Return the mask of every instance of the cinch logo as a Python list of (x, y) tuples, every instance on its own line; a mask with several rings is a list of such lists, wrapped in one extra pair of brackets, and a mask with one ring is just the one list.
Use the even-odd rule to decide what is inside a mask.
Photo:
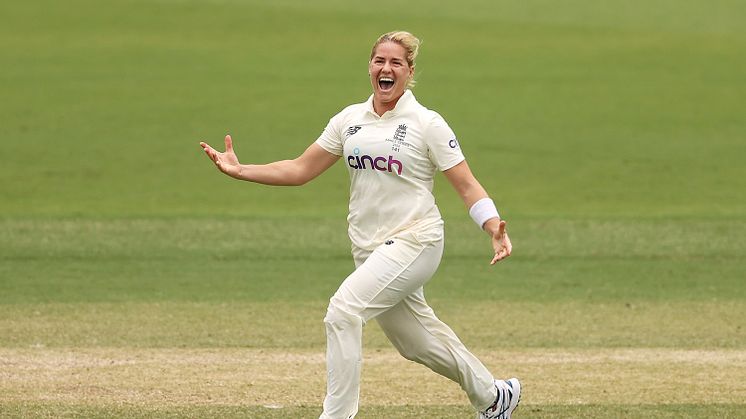
[[(393, 158), (390, 154), (388, 158), (384, 157), (373, 157), (368, 155), (358, 156), (353, 156), (351, 155), (347, 157), (349, 167), (358, 170), (362, 170), (370, 168), (375, 170), (392, 172), (395, 170), (398, 175), (402, 175), (403, 166), (401, 162)], [(356, 151), (360, 152), (356, 149)]]

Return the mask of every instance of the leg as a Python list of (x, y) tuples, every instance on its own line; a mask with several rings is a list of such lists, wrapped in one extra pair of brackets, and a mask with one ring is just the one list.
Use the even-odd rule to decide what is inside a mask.
[(354, 417), (358, 410), (359, 382), (362, 355), (361, 342), (364, 323), (401, 302), (405, 297), (418, 289), (431, 278), (437, 268), (442, 252), (442, 242), (421, 245), (413, 236), (395, 237), (392, 244), (379, 246), (364, 262), (356, 261), (360, 266), (345, 280), (330, 301), (325, 320), (327, 335), (327, 392), (321, 419), (348, 419)]
[(458, 383), (466, 393), (473, 406), (480, 411), (485, 409), (494, 402), (497, 394), (492, 375), (482, 363), (472, 354), (467, 349), (452, 330), (436, 316), (425, 300), (423, 290), (420, 288), (397, 305), (376, 318), (383, 331), (392, 343), (405, 358), (424, 365), (437, 373)]
[(319, 419), (348, 419), (354, 417), (358, 409), (359, 389), (359, 383), (362, 360), (362, 350), (361, 343), (363, 322), (360, 316), (343, 311), (336, 304), (330, 304), (324, 321), (326, 326), (327, 342), (327, 394), (323, 403), (324, 411)]

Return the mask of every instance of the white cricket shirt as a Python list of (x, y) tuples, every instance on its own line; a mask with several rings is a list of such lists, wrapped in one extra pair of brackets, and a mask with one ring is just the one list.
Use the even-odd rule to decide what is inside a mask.
[(403, 231), (411, 232), (422, 242), (437, 240), (443, 237), (443, 222), (432, 192), (436, 170), (444, 171), (461, 162), (464, 158), (455, 135), (443, 118), (437, 113), (419, 104), (410, 90), (406, 90), (392, 110), (379, 117), (373, 109), (373, 95), (366, 102), (350, 105), (332, 118), (316, 142), (328, 152), (340, 156), (349, 170), (351, 181), (348, 223), (349, 235), (353, 245), (361, 249), (372, 250)]

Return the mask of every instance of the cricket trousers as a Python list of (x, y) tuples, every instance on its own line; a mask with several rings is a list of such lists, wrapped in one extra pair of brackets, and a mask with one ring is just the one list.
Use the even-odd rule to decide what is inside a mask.
[(320, 419), (353, 419), (358, 412), (359, 386), (362, 361), (362, 327), (369, 319), (376, 319), (385, 334), (403, 357), (426, 366), (435, 372), (458, 383), (466, 393), (472, 405), (478, 410), (482, 410), (494, 403), (496, 392), (492, 375), (476, 357), (470, 353), (451, 329), (437, 317), (424, 298), (423, 286), (435, 273), (443, 254), (443, 240), (421, 243), (413, 233), (407, 233), (393, 238), (373, 251), (353, 249), (356, 270), (348, 276), (331, 299), (324, 319), (327, 337), (327, 391)]

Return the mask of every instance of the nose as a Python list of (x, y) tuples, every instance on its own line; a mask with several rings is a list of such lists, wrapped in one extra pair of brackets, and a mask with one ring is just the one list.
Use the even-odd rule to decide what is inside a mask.
[(382, 72), (390, 72), (391, 70), (391, 66), (389, 62), (387, 60), (382, 67)]

